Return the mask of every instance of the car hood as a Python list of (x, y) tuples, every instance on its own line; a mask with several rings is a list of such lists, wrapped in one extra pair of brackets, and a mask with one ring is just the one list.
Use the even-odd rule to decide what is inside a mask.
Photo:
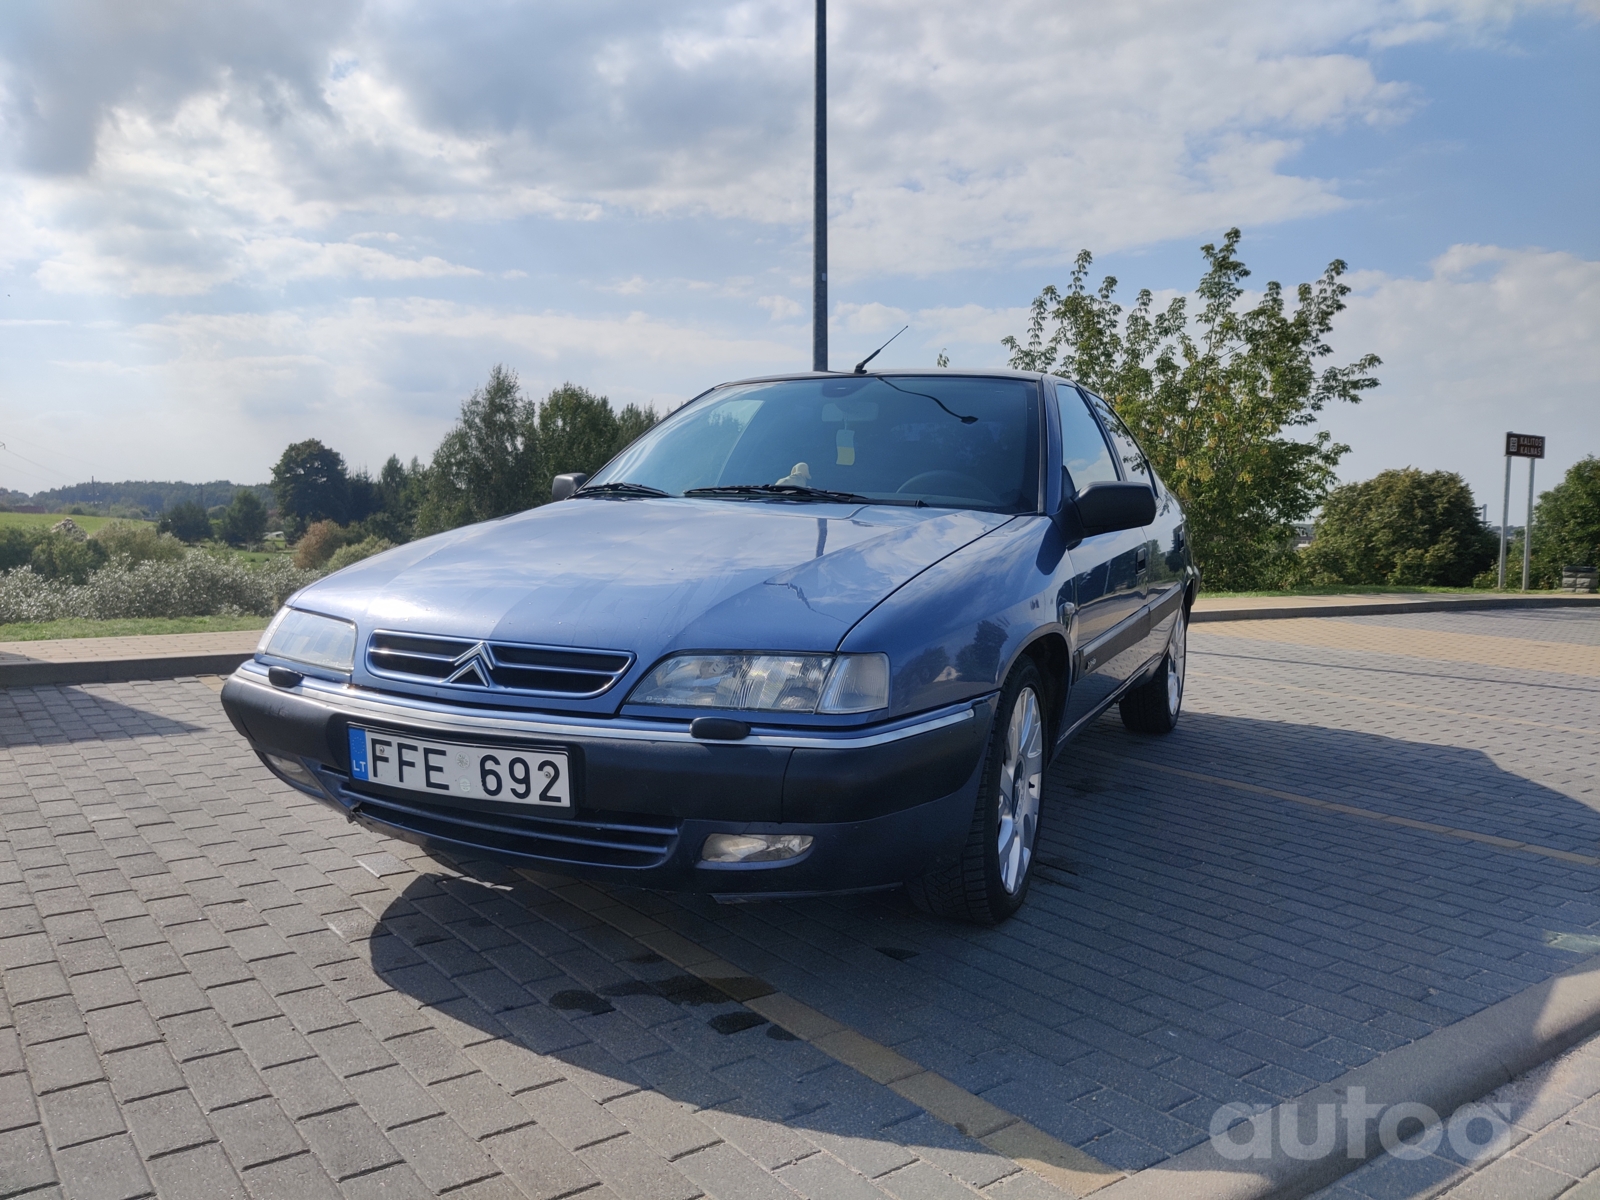
[(645, 667), (667, 652), (684, 649), (832, 651), (858, 619), (917, 573), (1011, 519), (1003, 514), (889, 506), (668, 498), (567, 500), (412, 543), (337, 572), (300, 593), (296, 605), (356, 620), (364, 639), (373, 629), (633, 652)]

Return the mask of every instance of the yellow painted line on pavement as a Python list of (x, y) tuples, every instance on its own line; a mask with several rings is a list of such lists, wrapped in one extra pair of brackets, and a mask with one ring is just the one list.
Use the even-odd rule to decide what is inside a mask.
[(1186, 677), (1190, 679), (1202, 678), (1269, 687), (1312, 695), (1353, 701), (1379, 706), (1433, 714), (1459, 716), (1505, 724), (1567, 732), (1590, 736), (1600, 735), (1600, 728), (1585, 728), (1556, 723), (1530, 720), (1499, 714), (1482, 713), (1437, 706), (1418, 704), (1286, 683), (1212, 671), (1196, 671), (1191, 669)]
[(944, 1123), (972, 1138), (1070, 1196), (1079, 1199), (1124, 1177), (1122, 1172), (1067, 1144), (887, 1046), (865, 1036), (753, 976), (644, 913), (590, 884), (523, 868), (517, 873), (583, 912), (603, 922), (835, 1059), (890, 1089)]
[(1193, 630), (1196, 637), (1223, 637), (1378, 653), (1586, 677), (1600, 677), (1600, 646), (1371, 624), (1344, 619), (1323, 617), (1274, 620), (1206, 623)]
[(1313, 808), (1483, 844), (1499, 849), (1524, 853), (1581, 865), (1600, 867), (1600, 857), (1576, 853), (1502, 837), (1394, 815), (1360, 807), (1322, 800), (1290, 792), (1157, 763), (1146, 759), (1112, 755), (1099, 751), (1080, 751), (1081, 756), (1099, 758), (1108, 764), (1127, 765), (1132, 764), (1166, 774), (1230, 788), (1239, 791), (1276, 798)]

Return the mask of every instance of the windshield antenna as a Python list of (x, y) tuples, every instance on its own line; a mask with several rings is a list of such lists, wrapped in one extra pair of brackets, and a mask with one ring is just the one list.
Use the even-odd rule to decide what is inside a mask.
[(856, 365), (854, 369), (854, 374), (865, 374), (867, 364), (880, 353), (902, 333), (910, 326), (906, 325), (881, 346)]

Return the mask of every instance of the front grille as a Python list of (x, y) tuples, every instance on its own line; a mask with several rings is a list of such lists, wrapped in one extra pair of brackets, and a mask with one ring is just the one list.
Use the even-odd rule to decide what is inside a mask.
[(413, 840), (433, 841), (523, 860), (639, 869), (660, 866), (673, 854), (678, 834), (678, 824), (669, 818), (631, 817), (624, 823), (500, 815), (414, 803), (389, 796), (376, 796), (348, 785), (343, 789), (348, 799), (355, 801), (351, 816)]
[(586, 698), (601, 695), (618, 681), (634, 661), (631, 653), (532, 645), (377, 631), (368, 640), (367, 667), (377, 676), (430, 684), (534, 694)]

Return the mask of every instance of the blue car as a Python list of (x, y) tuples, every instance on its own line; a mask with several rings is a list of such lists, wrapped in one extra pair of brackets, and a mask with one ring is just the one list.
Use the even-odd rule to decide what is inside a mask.
[(230, 719), (279, 778), (372, 829), (450, 854), (653, 888), (691, 890), (740, 899), (905, 887), (928, 910), (984, 923), (1002, 921), (1024, 902), (1035, 858), (1044, 768), (1070, 737), (1116, 702), (1129, 728), (1159, 734), (1174, 727), (1182, 700), (1187, 615), (1198, 585), (1179, 505), (1106, 402), (1050, 375), (939, 370), (790, 375), (723, 384), (685, 404), (592, 476), (557, 476), (552, 504), (401, 546), (338, 572), (295, 594), (221, 694)]

